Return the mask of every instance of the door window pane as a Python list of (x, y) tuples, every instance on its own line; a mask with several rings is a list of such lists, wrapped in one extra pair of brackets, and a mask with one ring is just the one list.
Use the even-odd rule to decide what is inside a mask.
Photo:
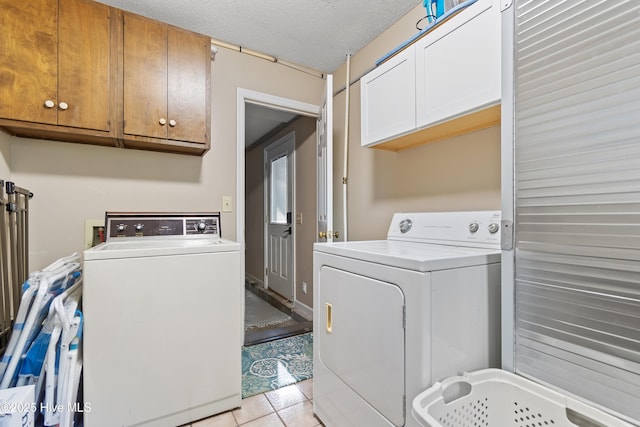
[(270, 219), (271, 223), (278, 224), (287, 224), (287, 218), (288, 194), (287, 189), (287, 156), (283, 156), (276, 159), (271, 162), (271, 172), (270, 207), (271, 205)]

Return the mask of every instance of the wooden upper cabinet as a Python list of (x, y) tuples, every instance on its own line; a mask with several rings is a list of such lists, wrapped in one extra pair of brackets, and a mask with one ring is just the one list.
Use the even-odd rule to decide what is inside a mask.
[(28, 0), (23, 1), (7, 0), (0, 0), (0, 58), (0, 118), (42, 123), (56, 124), (57, 118), (56, 109), (44, 106), (47, 99), (54, 103), (57, 98), (58, 21), (58, 0)]
[(203, 152), (208, 149), (210, 124), (210, 38), (129, 13), (124, 13), (123, 50), (123, 145), (149, 149), (158, 149), (153, 144), (174, 144), (183, 148), (186, 153), (191, 150)]
[(210, 38), (178, 29), (169, 29), (168, 36), (168, 103), (169, 118), (177, 122), (175, 126), (169, 125), (169, 139), (189, 141), (200, 143), (207, 143), (208, 125), (210, 121), (209, 107), (210, 103), (209, 89), (211, 53)]
[(210, 148), (211, 55), (210, 38), (88, 0), (0, 0), (0, 129), (17, 136), (201, 155)]
[(123, 61), (124, 83), (124, 133), (130, 135), (144, 136), (167, 139), (167, 25), (125, 13), (124, 18), (124, 56)]
[(0, 89), (0, 118), (44, 124), (74, 127), (108, 132), (110, 127), (110, 112), (111, 8), (102, 4), (83, 0), (0, 0), (0, 6), (3, 11), (0, 15), (0, 26), (3, 30), (0, 36)]
[[(105, 5), (84, 0), (60, 0), (59, 21), (58, 96), (58, 124), (60, 125), (104, 131), (110, 131), (110, 93), (116, 89), (110, 86), (111, 58), (111, 8)], [(62, 110), (63, 101), (69, 106), (66, 110)]]

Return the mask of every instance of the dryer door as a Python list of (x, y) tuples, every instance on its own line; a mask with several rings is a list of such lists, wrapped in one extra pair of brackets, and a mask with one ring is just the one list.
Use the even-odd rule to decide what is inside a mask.
[(319, 305), (313, 309), (320, 310), (317, 341), (319, 358), (322, 363), (360, 396), (392, 423), (398, 426), (405, 425), (405, 363), (404, 296), (399, 287), (389, 283), (329, 267), (324, 265), (320, 270), (318, 293)]

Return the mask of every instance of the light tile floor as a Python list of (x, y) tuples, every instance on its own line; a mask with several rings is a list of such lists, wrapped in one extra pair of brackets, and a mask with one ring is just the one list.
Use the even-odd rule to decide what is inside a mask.
[(307, 427), (324, 426), (314, 415), (312, 406), (313, 392), (313, 378), (304, 381), (243, 399), (241, 408), (223, 413), (191, 424), (190, 427), (235, 427), (239, 426), (248, 427)]

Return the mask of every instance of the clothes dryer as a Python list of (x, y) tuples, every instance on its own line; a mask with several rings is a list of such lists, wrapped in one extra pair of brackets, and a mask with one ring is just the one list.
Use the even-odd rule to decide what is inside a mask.
[(314, 411), (326, 426), (417, 426), (411, 414), (411, 402), (416, 395), (436, 381), (471, 370), (500, 366), (500, 213), (492, 211), (475, 212), (399, 213), (394, 215), (386, 240), (314, 244)]

